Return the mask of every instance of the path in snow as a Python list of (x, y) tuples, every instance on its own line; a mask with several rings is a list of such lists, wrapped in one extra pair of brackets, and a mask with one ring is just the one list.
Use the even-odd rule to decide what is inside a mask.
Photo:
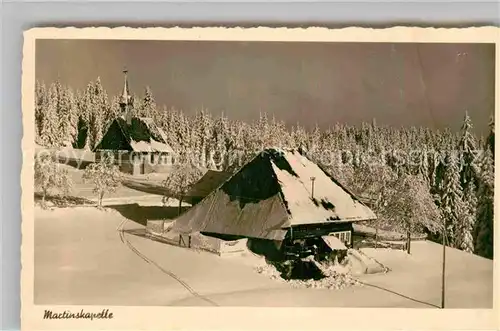
[[(412, 243), (413, 256), (409, 257), (398, 251), (364, 249), (366, 253), (392, 269), (388, 274), (363, 275), (362, 281), (372, 285), (338, 290), (294, 288), (255, 272), (251, 263), (245, 263), (238, 258), (222, 258), (206, 252), (199, 252), (159, 243), (143, 237), (144, 229), (140, 219), (135, 222), (127, 220), (124, 216), (134, 219), (134, 215), (111, 209), (101, 211), (94, 208), (69, 208), (50, 210), (42, 210), (37, 207), (35, 211), (35, 280), (34, 298), (36, 304), (121, 305), (146, 305), (157, 306), (168, 305), (191, 306), (211, 305), (230, 306), (403, 307), (415, 307), (430, 308), (440, 305), (440, 246), (432, 243)], [(450, 249), (448, 263), (447, 307), (492, 307), (492, 261), (458, 251)]]
[[(228, 291), (236, 291), (277, 286), (274, 282), (266, 277), (255, 273), (251, 267), (204, 252), (196, 252), (152, 241), (141, 236), (144, 231), (142, 225), (129, 221), (123, 224), (124, 236), (133, 249), (124, 241), (119, 230), (124, 219), (122, 215), (114, 210), (100, 211), (94, 208), (70, 208), (50, 210), (35, 208), (35, 281), (34, 298), (36, 304), (123, 305), (146, 305), (161, 306), (193, 296), (186, 288), (186, 284), (195, 292), (201, 296)], [(165, 273), (165, 271), (175, 275), (177, 279)]]

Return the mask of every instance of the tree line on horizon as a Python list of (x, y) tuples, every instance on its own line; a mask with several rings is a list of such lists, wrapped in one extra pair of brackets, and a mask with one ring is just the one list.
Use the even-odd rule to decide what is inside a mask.
[[(374, 121), (355, 126), (336, 123), (325, 131), (316, 126), (311, 131), (298, 124), (289, 129), (282, 121), (263, 113), (252, 123), (228, 119), (225, 115), (214, 116), (204, 109), (191, 116), (186, 115), (183, 111), (158, 106), (150, 89), (146, 87), (143, 97), (134, 97), (133, 116), (152, 118), (167, 134), (168, 142), (175, 151), (187, 151), (217, 170), (231, 170), (235, 168), (229, 156), (242, 153), (247, 159), (263, 148), (272, 147), (302, 149), (326, 171), (356, 194), (370, 197), (372, 207), (379, 217), (378, 226), (404, 231), (409, 234), (429, 231), (439, 238), (443, 226), (448, 245), (489, 258), (493, 258), (494, 118), (490, 122), (490, 130), (487, 137), (477, 137), (472, 130), (472, 121), (466, 112), (460, 132), (454, 132), (449, 129), (439, 130), (423, 127), (402, 127), (380, 126)], [(84, 91), (75, 91), (57, 81), (48, 86), (38, 81), (35, 88), (35, 118), (36, 144), (48, 147), (70, 146), (92, 150), (100, 141), (113, 119), (121, 115), (118, 96), (109, 97), (99, 78), (89, 83)]]

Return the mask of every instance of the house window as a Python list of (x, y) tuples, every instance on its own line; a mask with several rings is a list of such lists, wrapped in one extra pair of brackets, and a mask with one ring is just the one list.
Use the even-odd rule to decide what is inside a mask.
[(351, 232), (349, 231), (340, 231), (338, 232), (330, 233), (330, 235), (332, 235), (339, 239), (342, 242), (346, 244), (350, 244), (351, 240)]

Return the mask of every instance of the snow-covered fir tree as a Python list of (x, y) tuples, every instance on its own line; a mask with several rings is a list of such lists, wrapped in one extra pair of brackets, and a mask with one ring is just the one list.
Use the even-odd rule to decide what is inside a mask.
[(270, 135), (271, 135), (270, 131), (270, 127), (268, 117), (266, 112), (262, 113), (262, 111), (259, 115), (259, 117), (256, 128), (255, 127), (255, 132), (258, 132), (257, 141), (257, 145), (259, 149), (264, 149), (270, 147), (274, 147), (271, 142)]
[(462, 200), (462, 193), (460, 183), (460, 175), (457, 157), (454, 153), (449, 152), (446, 157), (444, 167), (444, 176), (440, 185), (440, 205), (443, 216), (445, 218), (448, 240), (448, 241), (452, 247), (460, 247), (462, 229), (464, 218), (467, 214), (467, 208)]
[(469, 252), (474, 252), (473, 233), (476, 220), (477, 196), (476, 186), (477, 178), (476, 167), (474, 163), (477, 151), (477, 143), (475, 138), (472, 133), (472, 122), (467, 112), (466, 111), (461, 131), (461, 136), (459, 142), (459, 151), (461, 156), (460, 181), (463, 192), (463, 199), (466, 210), (464, 213), (463, 222), (458, 240), (460, 241), (460, 248)]
[(235, 122), (231, 124), (230, 125), (230, 131), (234, 141), (234, 145), (236, 150), (244, 150), (246, 146), (245, 143), (245, 127), (243, 122)]
[(494, 162), (495, 150), (495, 128), (494, 119), (493, 115), (491, 115), (489, 123), (489, 132), (488, 136), (486, 140), (486, 145), (487, 147), (490, 151), (492, 155)]
[(209, 113), (204, 109), (199, 110), (195, 116), (194, 121), (191, 132), (191, 149), (193, 152), (193, 159), (197, 162), (199, 166), (203, 167), (207, 167), (207, 161), (208, 157), (211, 153), (212, 146), (211, 146), (210, 142), (212, 134), (212, 119)]
[(93, 121), (95, 100), (94, 86), (94, 82), (90, 82), (88, 83), (80, 103), (81, 113), (80, 119), (81, 121), (80, 125), (81, 129), (85, 134), (83, 138), (84, 141), (80, 141), (80, 146), (85, 149), (89, 149), (93, 148), (91, 141), (92, 141), (91, 137), (93, 134), (93, 129), (91, 123)]
[(303, 149), (307, 149), (307, 143), (308, 139), (306, 130), (299, 124), (297, 124), (297, 125), (292, 131), (292, 138), (294, 143), (293, 147), (298, 149), (302, 148)]
[(139, 112), (139, 116), (143, 117), (152, 118), (156, 118), (157, 116), (157, 112), (156, 103), (152, 92), (149, 86), (147, 86), (145, 90), (144, 97), (143, 97)]
[(73, 146), (78, 136), (78, 126), (79, 114), (79, 110), (76, 98), (74, 92), (70, 87), (66, 89), (67, 98), (69, 105), (69, 116), (68, 114), (69, 120), (69, 135), (68, 139)]
[(86, 93), (79, 90), (78, 89), (74, 95), (76, 111), (77, 111), (77, 130), (75, 139), (73, 145), (73, 147), (80, 149), (80, 148), (84, 148), (87, 140), (88, 127), (89, 119), (89, 115), (87, 111), (86, 102)]
[(107, 128), (115, 118), (116, 118), (125, 114), (121, 114), (121, 110), (119, 102), (120, 100), (119, 96), (113, 96), (109, 105), (109, 110), (110, 111), (105, 114), (104, 115), (105, 119), (104, 120), (106, 124), (105, 123), (105, 128)]
[(132, 117), (136, 117), (140, 116), (140, 111), (142, 104), (141, 98), (138, 96), (134, 94), (131, 98), (132, 106), (129, 110), (131, 113)]
[(474, 230), (476, 225), (477, 209), (477, 192), (476, 187), (473, 181), (471, 181), (466, 184), (466, 188), (463, 192), (463, 198), (466, 210), (461, 230), (460, 241), (460, 248), (465, 251), (472, 253), (474, 252)]
[(78, 117), (78, 112), (75, 101), (73, 93), (69, 88), (65, 88), (59, 84), (57, 87), (58, 92), (57, 93), (57, 112), (59, 123), (58, 131), (60, 136), (60, 140), (59, 145), (66, 146), (72, 146), (76, 138), (77, 133)]
[(318, 157), (321, 149), (321, 132), (319, 128), (318, 124), (316, 124), (311, 132), (310, 131), (309, 138), (307, 147), (308, 153), (309, 155), (314, 158)]
[(461, 158), (460, 178), (462, 189), (464, 190), (470, 181), (475, 181), (474, 165), (473, 164), (477, 147), (475, 138), (472, 133), (472, 122), (467, 112), (466, 111), (461, 131), (461, 135), (459, 143), (459, 150)]
[(41, 133), (42, 140), (44, 146), (51, 147), (58, 147), (60, 140), (60, 135), (58, 131), (59, 127), (58, 110), (59, 90), (58, 83), (53, 83), (50, 88), (48, 104), (44, 111)]
[(493, 259), (494, 219), (494, 169), (493, 156), (490, 150), (487, 148), (482, 156), (480, 164), (480, 176), (478, 194), (479, 198), (477, 212), (477, 220), (475, 232), (475, 241), (474, 245), (476, 254), (480, 255), (487, 258)]
[(102, 138), (104, 133), (105, 125), (104, 121), (106, 117), (109, 112), (109, 108), (107, 95), (102, 86), (101, 81), (99, 76), (92, 86), (90, 91), (91, 95), (89, 99), (90, 103), (88, 105), (91, 113), (91, 117), (89, 125), (89, 146), (91, 149), (95, 148)]
[(222, 113), (221, 116), (216, 119), (214, 123), (210, 145), (212, 145), (212, 152), (210, 156), (210, 163), (212, 163), (211, 168), (219, 169), (223, 169), (227, 167), (228, 158), (228, 154), (232, 148), (230, 139), (229, 134), (229, 126), (227, 117), (226, 117)]
[(285, 148), (287, 145), (289, 139), (288, 134), (286, 130), (284, 122), (280, 121), (279, 121), (273, 116), (270, 124), (269, 131), (269, 135), (268, 137), (270, 146), (273, 146), (279, 148)]
[(50, 100), (50, 96), (48, 92), (44, 83), (37, 81), (35, 87), (35, 139), (38, 144), (43, 145), (46, 143), (46, 140), (42, 133), (45, 131), (44, 128), (45, 123), (47, 114), (46, 113)]

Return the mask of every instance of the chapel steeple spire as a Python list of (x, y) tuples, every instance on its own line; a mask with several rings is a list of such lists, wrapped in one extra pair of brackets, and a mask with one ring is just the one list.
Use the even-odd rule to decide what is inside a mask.
[(127, 124), (131, 125), (132, 116), (132, 112), (131, 110), (133, 103), (132, 97), (129, 90), (128, 77), (127, 78), (128, 71), (126, 68), (123, 70), (124, 78), (124, 84), (121, 96), (120, 97), (120, 106), (127, 122)]

